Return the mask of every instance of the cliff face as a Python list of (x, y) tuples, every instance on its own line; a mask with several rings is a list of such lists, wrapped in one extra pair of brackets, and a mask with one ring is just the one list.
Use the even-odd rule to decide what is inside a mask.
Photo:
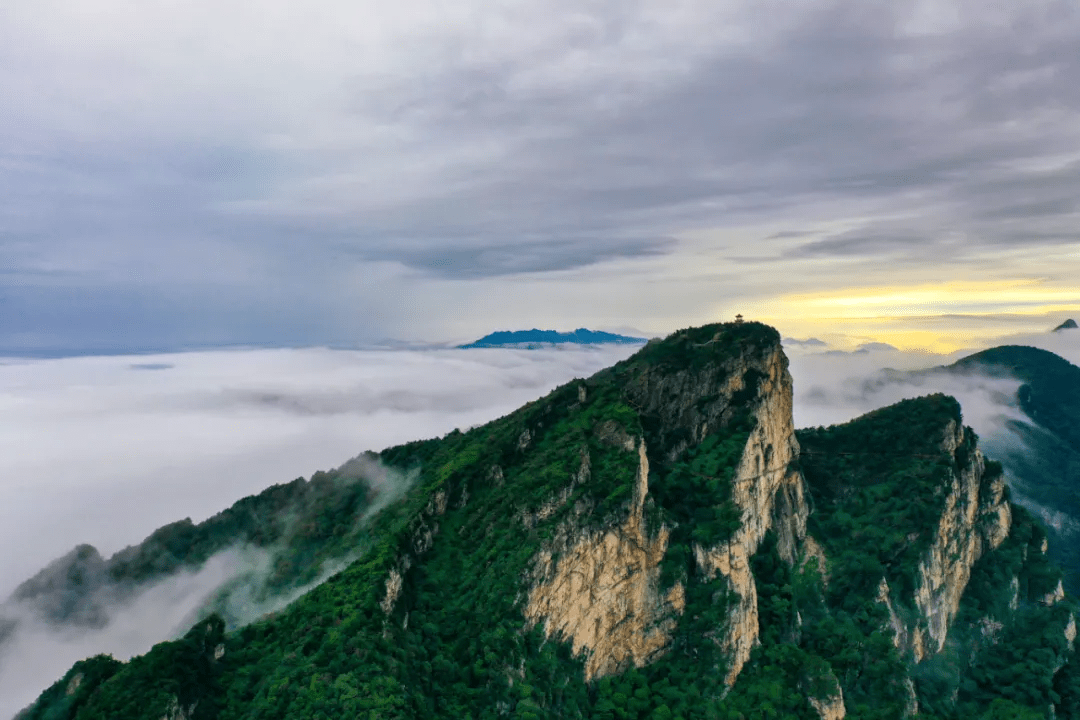
[[(798, 544), (805, 535), (808, 510), (792, 421), (792, 382), (779, 343), (755, 352), (737, 354), (703, 366), (675, 371), (650, 370), (638, 375), (627, 392), (643, 415), (659, 418), (654, 433), (660, 440), (660, 458), (671, 462), (712, 434), (722, 433), (735, 416), (748, 412), (754, 421), (731, 484), (731, 497), (742, 523), (733, 536), (717, 544), (693, 543), (693, 553), (698, 572), (707, 580), (723, 575), (736, 597), (718, 640), (729, 658), (726, 682), (732, 685), (759, 639), (758, 598), (750, 560), (770, 528), (777, 534), (779, 552), (788, 563), (794, 563)], [(593, 527), (580, 512), (560, 528), (556, 539), (536, 557), (537, 581), (530, 590), (525, 614), (533, 624), (542, 622), (547, 635), (569, 639), (575, 653), (585, 655), (588, 678), (618, 673), (630, 665), (639, 667), (662, 654), (670, 644), (676, 616), (684, 610), (684, 587), (681, 581), (662, 593), (658, 581), (671, 529), (665, 526), (648, 528), (643, 513), (648, 490), (649, 461), (644, 439), (636, 442), (639, 462), (633, 501), (626, 520), (617, 526)]]
[(964, 459), (958, 460), (959, 472), (951, 472), (942, 490), (945, 499), (930, 545), (918, 564), (916, 590), (906, 601), (914, 605), (917, 616), (905, 623), (892, 603), (890, 588), (885, 578), (881, 579), (877, 598), (887, 609), (896, 647), (918, 662), (944, 648), (950, 626), (956, 616), (975, 564), (985, 552), (997, 549), (1008, 536), (1011, 525), (1011, 509), (1005, 497), (1005, 483), (1000, 476), (987, 479), (985, 461), (981, 451), (970, 446), (964, 426), (951, 420), (945, 428), (941, 449), (955, 459), (960, 454)]
[[(911, 645), (916, 661), (922, 660), (926, 651), (939, 652), (944, 645), (949, 627), (959, 608), (961, 598), (971, 576), (972, 567), (985, 551), (997, 549), (1009, 534), (1012, 513), (1004, 497), (1004, 481), (1000, 477), (984, 482), (985, 463), (982, 453), (976, 447), (958, 474), (951, 474), (944, 507), (930, 549), (918, 568), (919, 583), (914, 598), (920, 617), (926, 623), (928, 638), (924, 644), (919, 637)], [(950, 422), (945, 431), (943, 449), (954, 457), (966, 444), (965, 430), (959, 423)], [(922, 631), (915, 629), (913, 634), (918, 635)]]
[[(750, 323), (689, 329), (647, 346), (632, 358), (585, 380), (576, 380), (488, 425), (385, 450), (379, 462), (417, 479), (404, 498), (374, 514), (353, 547), (359, 559), (284, 610), (233, 632), (216, 619), (212, 638), (200, 628), (125, 664), (99, 657), (97, 665), (73, 668), (26, 717), (123, 717), (118, 709), (138, 707), (156, 718), (220, 710), (220, 717), (472, 717), (573, 718), (756, 717), (766, 705), (779, 718), (842, 720), (849, 709), (860, 717), (986, 717), (996, 699), (1024, 696), (1040, 713), (1053, 704), (1058, 717), (1080, 717), (1080, 677), (1073, 654), (1076, 608), (1044, 558), (1048, 546), (1032, 519), (1009, 505), (999, 466), (982, 458), (953, 398), (934, 396), (898, 403), (837, 427), (793, 430), (792, 383), (776, 331)], [(1000, 692), (1022, 663), (1024, 691)], [(335, 519), (328, 509), (315, 518), (320, 525)], [(143, 689), (179, 688), (171, 697)]]
[(999, 548), (1009, 535), (1012, 518), (1000, 465), (990, 471), (973, 435), (962, 425), (959, 404), (944, 395), (903, 401), (836, 428), (802, 431), (802, 438), (809, 448), (805, 458), (821, 514), (815, 519), (823, 534), (829, 536), (833, 553), (874, 553), (882, 574), (872, 589), (874, 600), (884, 605), (896, 648), (917, 663), (942, 650), (975, 565), (984, 554)]
[(525, 615), (531, 623), (543, 622), (546, 635), (568, 639), (575, 654), (586, 655), (585, 671), (587, 679), (618, 673), (630, 666), (641, 667), (662, 652), (670, 643), (676, 617), (685, 608), (684, 587), (680, 582), (663, 594), (658, 589), (660, 563), (666, 551), (669, 532), (663, 525), (650, 534), (644, 515), (644, 506), (648, 491), (649, 466), (645, 442), (640, 440), (637, 447), (638, 469), (631, 506), (624, 523), (601, 530), (579, 525), (580, 515), (561, 527), (554, 543), (540, 552), (535, 561), (536, 583), (529, 589)]
[[(756, 369), (763, 374), (753, 411), (757, 422), (748, 440), (733, 483), (733, 499), (740, 511), (741, 526), (730, 540), (714, 546), (694, 545), (694, 554), (698, 565), (709, 578), (719, 573), (728, 579), (739, 599), (732, 613), (722, 643), (730, 655), (730, 665), (726, 678), (729, 685), (734, 682), (757, 642), (759, 629), (756, 584), (750, 568), (750, 558), (757, 550), (768, 530), (773, 529), (778, 536), (778, 552), (791, 565), (795, 561), (797, 545), (806, 535), (806, 522), (809, 512), (805, 498), (803, 478), (797, 466), (799, 448), (793, 428), (791, 379), (783, 353), (778, 346)], [(731, 394), (743, 390), (742, 385), (730, 389)], [(745, 372), (735, 377), (746, 377)]]

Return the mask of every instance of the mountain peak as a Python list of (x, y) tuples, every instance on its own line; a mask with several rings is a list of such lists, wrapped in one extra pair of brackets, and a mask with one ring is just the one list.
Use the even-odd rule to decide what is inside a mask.
[(1076, 321), (1070, 318), (1066, 320), (1060, 325), (1058, 327), (1054, 328), (1053, 332), (1058, 332), (1063, 330), (1072, 329), (1077, 329), (1078, 325)]

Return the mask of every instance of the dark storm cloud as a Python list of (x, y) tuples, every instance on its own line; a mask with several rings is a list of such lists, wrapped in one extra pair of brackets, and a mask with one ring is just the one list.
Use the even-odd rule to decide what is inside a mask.
[[(477, 118), (520, 130), (528, 115), (562, 131), (553, 137), (524, 139), (509, 163), (477, 177), (460, 197), (462, 206), (486, 209), (480, 215), (556, 228), (571, 215), (592, 228), (611, 231), (633, 223), (698, 223), (786, 208), (821, 198), (894, 199), (904, 208), (906, 192), (936, 193), (933, 204), (952, 204), (934, 224), (972, 228), (1003, 213), (1001, 198), (974, 177), (1008, 178), (1036, 193), (1067, 194), (1077, 181), (1075, 174), (1062, 173), (1039, 188), (1044, 171), (1001, 168), (1012, 161), (1070, 150), (1077, 92), (1063, 87), (1078, 66), (1073, 52), (1076, 33), (1051, 31), (1043, 21), (1020, 17), (1007, 27), (963, 27), (952, 33), (926, 37), (898, 36), (896, 10), (838, 3), (752, 50), (705, 59), (679, 80), (608, 115), (574, 93), (522, 99), (480, 89), (493, 86), (489, 75), (481, 87), (465, 81), (452, 96), (483, 96), (482, 110), (465, 126), (474, 133)], [(955, 245), (935, 243), (926, 225), (884, 233), (877, 228), (805, 246), (800, 254), (878, 255), (897, 250), (930, 249), (931, 255), (966, 256), (1001, 233)], [(1014, 207), (1030, 221), (1071, 211), (1067, 201), (1036, 200)], [(529, 203), (505, 202), (511, 220), (495, 209), (506, 189), (529, 196)], [(455, 114), (430, 106), (427, 116), (441, 121)]]
[[(765, 237), (759, 261), (788, 267), (811, 258), (894, 259), (900, 264), (975, 262), (986, 249), (1055, 247), (1077, 241), (1080, 131), (1080, 10), (1065, 0), (991, 11), (969, 2), (869, 4), (850, 0), (775, 8), (768, 3), (595, 4), (570, 12), (527, 4), (509, 11), (468, 4), (428, 27), (423, 0), (409, 0), (398, 16), (372, 23), (365, 8), (331, 7), (327, 28), (314, 24), (293, 36), (295, 45), (268, 51), (269, 30), (239, 14), (204, 32), (233, 32), (230, 43), (251, 49), (252, 62), (213, 53), (203, 67), (178, 54), (176, 75), (167, 63), (128, 63), (106, 91), (93, 60), (80, 74), (78, 48), (104, 46), (114, 30), (91, 24), (67, 54), (32, 43), (17, 21), (0, 56), (0, 88), (29, 99), (0, 129), (13, 140), (0, 158), (0, 291), (29, 285), (45, 333), (79, 327), (102, 336), (111, 328), (53, 311), (69, 271), (91, 292), (140, 278), (163, 328), (178, 324), (162, 297), (187, 296), (240, 309), (216, 314), (223, 327), (245, 336), (288, 307), (321, 312), (326, 333), (356, 331), (338, 320), (373, 302), (362, 290), (321, 297), (326, 288), (362, 287), (373, 268), (405, 268), (419, 278), (478, 281), (568, 269), (680, 251), (668, 238), (696, 228), (782, 222), (797, 228), (858, 216), (858, 226), (824, 233), (791, 229)], [(150, 60), (173, 35), (168, 21), (149, 14), (115, 30), (133, 57)], [(403, 319), (388, 311), (365, 327), (388, 333)], [(346, 47), (334, 45), (335, 33), (360, 29), (367, 34)], [(266, 17), (290, 17), (274, 3)], [(181, 327), (169, 336), (191, 340)], [(49, 92), (25, 90), (34, 81)], [(282, 343), (300, 339), (283, 330)]]

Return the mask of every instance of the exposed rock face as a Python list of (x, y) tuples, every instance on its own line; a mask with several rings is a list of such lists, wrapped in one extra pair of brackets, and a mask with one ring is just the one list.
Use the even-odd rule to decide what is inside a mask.
[(193, 716), (198, 703), (185, 707), (181, 705), (176, 695), (171, 695), (166, 711), (160, 720), (190, 720)]
[[(424, 508), (412, 521), (409, 531), (409, 551), (401, 553), (385, 580), (384, 596), (380, 603), (380, 607), (387, 616), (391, 615), (404, 586), (404, 576), (413, 565), (413, 559), (422, 555), (432, 547), (440, 528), (440, 520), (449, 507), (449, 497), (445, 488), (440, 488), (434, 492)], [(499, 467), (495, 465), (488, 476), (502, 478), (502, 472)], [(467, 494), (462, 494), (461, 506), (467, 501)]]
[(902, 654), (910, 653), (915, 662), (919, 662), (927, 655), (925, 635), (922, 627), (918, 626), (910, 628), (904, 623), (896, 611), (890, 596), (890, 587), (883, 577), (879, 583), (877, 600), (886, 606), (889, 616), (889, 626), (893, 632), (893, 644)]
[(81, 684), (85, 676), (81, 672), (75, 674), (70, 680), (66, 689), (66, 695), (70, 696), (75, 693)]
[[(568, 486), (564, 487), (562, 491), (532, 512), (523, 511), (520, 517), (522, 524), (527, 528), (533, 528), (537, 523), (548, 519), (561, 507), (565, 505), (574, 489), (578, 486), (587, 482), (591, 475), (591, 459), (587, 449), (583, 448), (581, 452), (581, 464), (579, 469)], [(634, 448), (634, 442), (630, 437), (629, 445), (626, 449), (631, 452)]]
[[(929, 651), (936, 654), (943, 647), (950, 623), (958, 610), (961, 596), (969, 580), (972, 567), (986, 549), (996, 549), (1007, 536), (1011, 525), (1011, 512), (1003, 498), (1004, 484), (1000, 479), (991, 484), (981, 504), (980, 493), (983, 484), (984, 460), (981, 452), (975, 448), (958, 476), (952, 477), (941, 516), (930, 549), (918, 568), (919, 576), (914, 601), (921, 616), (927, 623)], [(950, 422), (945, 433), (943, 448), (952, 455), (965, 445), (965, 430), (959, 423)], [(916, 652), (916, 661), (921, 660), (923, 654)]]
[[(796, 546), (806, 535), (807, 506), (802, 475), (797, 469), (798, 447), (793, 428), (791, 379), (783, 353), (776, 347), (755, 370), (763, 375), (759, 387), (758, 400), (753, 409), (758, 423), (748, 438), (733, 484), (732, 497), (741, 511), (742, 525), (731, 539), (714, 547), (694, 546), (695, 560), (707, 577), (726, 576), (739, 599), (732, 611), (722, 645), (729, 654), (731, 664), (725, 681), (730, 685), (734, 682), (758, 640), (759, 627), (756, 585), (749, 562), (769, 529), (776, 531), (780, 555), (792, 565), (796, 559)], [(733, 375), (729, 393), (743, 389), (739, 383), (746, 375), (745, 371)]]
[(827, 589), (829, 580), (827, 564), (827, 559), (824, 550), (821, 546), (811, 535), (807, 534), (804, 539), (803, 548), (803, 557), (799, 567), (801, 569), (811, 562), (816, 563), (817, 569), (821, 576), (823, 587)]
[(1054, 605), (1064, 599), (1065, 595), (1062, 582), (1060, 579), (1055, 589), (1049, 593), (1040, 598), (1040, 601), (1043, 605), (1050, 606)]
[[(759, 639), (757, 588), (750, 567), (750, 559), (770, 529), (777, 533), (779, 554), (793, 565), (805, 534), (808, 511), (803, 478), (797, 468), (798, 448), (792, 421), (792, 382), (781, 348), (778, 344), (700, 367), (672, 372), (644, 372), (625, 391), (639, 411), (661, 418), (661, 453), (671, 460), (713, 432), (721, 432), (738, 413), (749, 410), (756, 419), (733, 480), (732, 497), (741, 512), (742, 527), (728, 540), (713, 546), (693, 545), (697, 567), (709, 580), (723, 574), (738, 597), (719, 642), (731, 658), (726, 681), (732, 685)], [(684, 608), (684, 587), (679, 583), (661, 597), (657, 587), (660, 563), (668, 546), (668, 527), (646, 528), (642, 510), (648, 490), (648, 461), (643, 440), (634, 440), (617, 426), (600, 426), (596, 434), (603, 442), (639, 453), (638, 480), (628, 518), (619, 527), (589, 528), (572, 519), (561, 528), (559, 539), (536, 559), (536, 580), (530, 590), (525, 615), (532, 623), (544, 622), (545, 634), (569, 639), (576, 654), (586, 654), (586, 675), (591, 679), (647, 663), (667, 650), (678, 615)]]
[(555, 560), (552, 550), (544, 550), (536, 560), (536, 571), (539, 581), (529, 591), (525, 615), (532, 624), (542, 622), (547, 636), (556, 636), (570, 641), (574, 653), (586, 655), (585, 673), (587, 679), (618, 673), (632, 666), (641, 667), (660, 654), (669, 646), (677, 616), (685, 608), (684, 587), (679, 583), (664, 595), (659, 594), (658, 584), (661, 561), (667, 548), (669, 533), (663, 526), (652, 535), (648, 530), (643, 516), (648, 487), (648, 462), (645, 443), (642, 439), (637, 446), (639, 464), (630, 512), (622, 525), (605, 529), (571, 529), (574, 523), (568, 523), (556, 543), (559, 559)]
[(821, 720), (843, 720), (846, 716), (846, 708), (844, 704), (843, 694), (839, 686), (836, 689), (836, 694), (827, 696), (823, 698), (808, 696), (807, 699), (810, 704), (818, 714)]
[(392, 568), (386, 580), (385, 594), (383, 600), (379, 602), (381, 608), (385, 614), (389, 615), (392, 611), (402, 589), (403, 579), (401, 574), (396, 568)]

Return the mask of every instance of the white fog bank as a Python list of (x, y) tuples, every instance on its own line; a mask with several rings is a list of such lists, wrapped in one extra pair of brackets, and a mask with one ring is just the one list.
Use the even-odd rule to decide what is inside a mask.
[(483, 423), (506, 413), (575, 377), (585, 377), (635, 352), (636, 346), (534, 350), (343, 351), (318, 349), (225, 351), (146, 356), (89, 357), (38, 361), (0, 360), (0, 599), (49, 562), (82, 542), (95, 545), (105, 557), (167, 523), (189, 517), (197, 523), (243, 497), (270, 486), (338, 466), (356, 454)]

